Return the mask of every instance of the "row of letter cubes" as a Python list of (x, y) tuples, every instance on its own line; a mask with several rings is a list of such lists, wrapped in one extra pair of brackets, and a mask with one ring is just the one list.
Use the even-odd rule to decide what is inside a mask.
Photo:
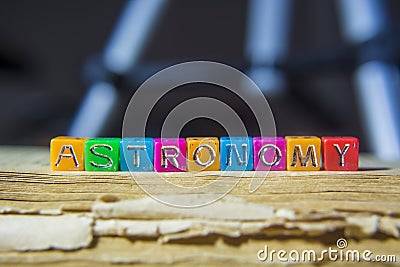
[(215, 137), (167, 138), (92, 138), (57, 137), (51, 140), (50, 150), (51, 166), (52, 170), (70, 171), (75, 170), (98, 171), (155, 171), (160, 172), (229, 170), (227, 171), (264, 170), (315, 171), (322, 169), (340, 171), (358, 170), (358, 161), (359, 143), (356, 137), (323, 137), (287, 136), (286, 138), (278, 137), (223, 137), (219, 139)]

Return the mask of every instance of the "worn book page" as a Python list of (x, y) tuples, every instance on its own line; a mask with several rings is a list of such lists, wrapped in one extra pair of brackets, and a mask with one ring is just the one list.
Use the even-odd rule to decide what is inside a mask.
[[(337, 249), (337, 242), (345, 240), (349, 249), (370, 250), (375, 254), (395, 255), (400, 263), (400, 171), (395, 163), (380, 162), (369, 156), (361, 157), (361, 170), (356, 172), (255, 172), (246, 172), (231, 192), (220, 200), (204, 207), (192, 209), (173, 208), (156, 201), (140, 189), (128, 172), (105, 173), (89, 172), (52, 172), (49, 167), (49, 148), (21, 147), (0, 147), (0, 263), (14, 265), (46, 264), (50, 266), (83, 266), (113, 263), (153, 265), (220, 265), (245, 266), (270, 263), (287, 265), (278, 261), (260, 261), (256, 253), (267, 246), (271, 249), (313, 249), (320, 251), (332, 247)], [(220, 172), (162, 174), (163, 178), (173, 183), (188, 186), (206, 184), (219, 176)], [(249, 193), (249, 184), (253, 175), (267, 178), (256, 192)], [(201, 195), (174, 195), (167, 192), (167, 198), (201, 198)], [(316, 264), (341, 265), (344, 262), (325, 260)], [(145, 177), (151, 178), (154, 173), (144, 173)], [(235, 172), (223, 174), (234, 177)]]

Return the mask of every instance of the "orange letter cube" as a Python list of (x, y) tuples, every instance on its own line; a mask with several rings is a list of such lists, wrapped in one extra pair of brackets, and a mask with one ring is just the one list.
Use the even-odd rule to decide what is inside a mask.
[(313, 136), (286, 136), (287, 148), (287, 171), (319, 171), (321, 166), (321, 139), (317, 137)]
[(63, 136), (52, 138), (50, 146), (50, 161), (51, 169), (55, 171), (84, 171), (84, 147), (85, 141), (89, 138), (79, 138)]
[(218, 138), (214, 137), (190, 137), (186, 138), (187, 146), (187, 171), (216, 171), (220, 170), (219, 140)]

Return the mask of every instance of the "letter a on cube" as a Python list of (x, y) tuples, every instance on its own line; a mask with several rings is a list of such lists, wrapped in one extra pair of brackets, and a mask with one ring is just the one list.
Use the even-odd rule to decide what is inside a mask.
[(51, 169), (55, 171), (84, 171), (84, 147), (85, 141), (89, 138), (80, 138), (64, 136), (59, 136), (51, 140), (50, 147), (50, 161)]

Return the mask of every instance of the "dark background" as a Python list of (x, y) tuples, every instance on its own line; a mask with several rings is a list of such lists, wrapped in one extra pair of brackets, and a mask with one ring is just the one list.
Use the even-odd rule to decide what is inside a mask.
[[(48, 0), (1, 0), (0, 5), (0, 121), (0, 144), (48, 145), (50, 138), (66, 133), (86, 92), (88, 78), (84, 71), (90, 61), (101, 53), (108, 40), (124, 4), (122, 0), (96, 0), (74, 1)], [(333, 56), (345, 46), (339, 31), (337, 14), (334, 2), (330, 0), (295, 0), (293, 11), (289, 52), (286, 61), (282, 63), (287, 78), (288, 86), (282, 94), (267, 96), (275, 117), (278, 135), (351, 135), (360, 137), (362, 151), (368, 151), (353, 90), (352, 76), (356, 63), (352, 59), (351, 48), (345, 49), (344, 57), (338, 59)], [(235, 65), (239, 68), (244, 65), (244, 52), (247, 9), (247, 1), (216, 0), (173, 0), (167, 7), (141, 58), (143, 64), (161, 61), (174, 63), (190, 60), (214, 60)], [(103, 135), (120, 136), (123, 112), (137, 85), (122, 80), (119, 84), (122, 98), (117, 114), (107, 128)], [(225, 134), (219, 125), (209, 121), (198, 120), (185, 127), (183, 135), (195, 136), (200, 135), (218, 136)], [(392, 21), (396, 21), (399, 15), (400, 1), (387, 1)], [(320, 55), (333, 59), (326, 62), (309, 64), (309, 60)], [(189, 87), (187, 92), (203, 89)], [(157, 124), (151, 134), (157, 136)]]

